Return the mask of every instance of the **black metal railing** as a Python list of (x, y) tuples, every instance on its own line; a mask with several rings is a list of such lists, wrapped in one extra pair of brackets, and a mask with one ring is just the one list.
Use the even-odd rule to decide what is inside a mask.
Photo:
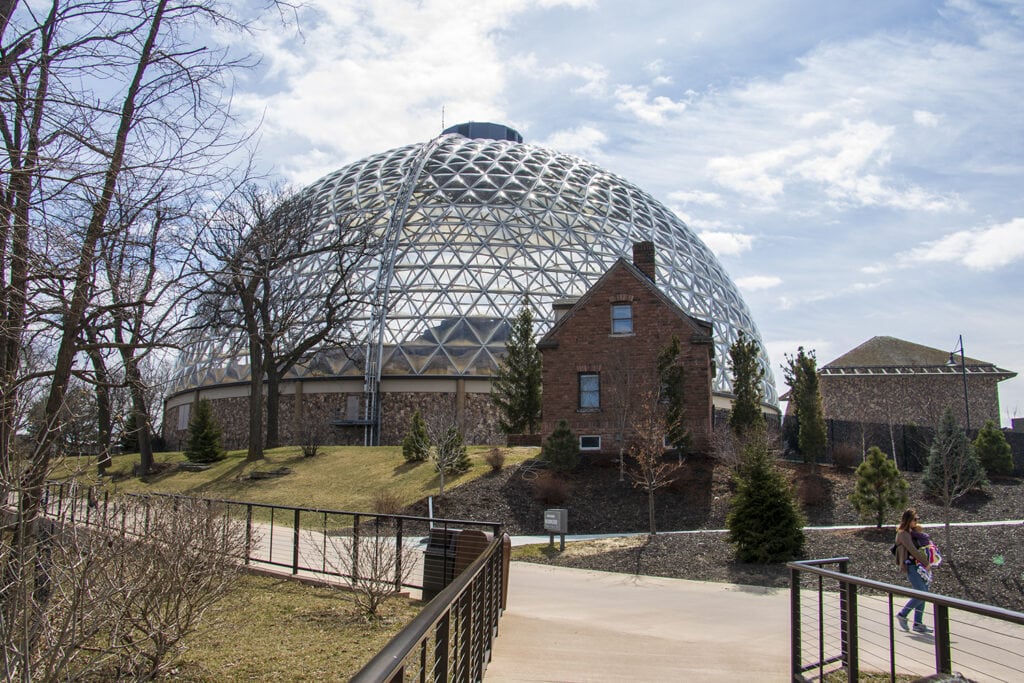
[[(892, 680), (912, 680), (929, 675), (959, 673), (970, 679), (997, 681), (1024, 681), (1024, 613), (920, 591), (858, 577), (848, 573), (849, 558), (833, 558), (788, 563), (791, 574), (791, 676), (793, 681), (834, 680), (860, 681), (860, 676), (871, 674)], [(934, 633), (905, 632), (895, 626), (898, 609), (893, 602), (902, 598), (924, 600), (931, 617), (927, 625)]]
[(152, 514), (146, 500), (154, 498), (200, 500), (245, 523), (245, 551), (240, 560), (250, 566), (312, 576), (340, 578), (350, 583), (361, 581), (389, 581), (398, 590), (405, 588), (420, 589), (426, 601), (441, 591), (486, 548), (490, 539), (502, 537), (502, 526), (497, 523), (345, 511), (164, 494), (132, 494), (118, 496), (72, 482), (50, 482), (46, 487), (44, 496), (46, 515), (81, 524), (112, 528), (123, 534), (146, 534)]
[(504, 609), (507, 589), (507, 564), (510, 542), (506, 536), (492, 539), (481, 556), (432, 600), (409, 625), (393, 638), (383, 650), (350, 680), (354, 683), (395, 683), (406, 680), (437, 683), (449, 681), (480, 682), (490, 660), (494, 640), (498, 634), (499, 619)]

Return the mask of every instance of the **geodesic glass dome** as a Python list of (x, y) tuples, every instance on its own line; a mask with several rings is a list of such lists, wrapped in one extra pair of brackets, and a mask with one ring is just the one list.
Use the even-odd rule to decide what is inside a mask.
[[(355, 323), (365, 343), (358, 353), (333, 353), (326, 348), (291, 373), (296, 377), (468, 376), (491, 375), (502, 352), (510, 323), (528, 295), (540, 338), (554, 322), (551, 305), (555, 299), (580, 296), (621, 256), (629, 257), (634, 242), (651, 240), (655, 246), (658, 287), (691, 315), (713, 323), (716, 362), (715, 393), (729, 394), (728, 349), (742, 331), (761, 345), (760, 335), (735, 285), (707, 246), (670, 210), (630, 182), (579, 158), (522, 142), (517, 132), (496, 124), (462, 124), (425, 143), (412, 144), (377, 154), (343, 167), (305, 190), (316, 204), (317, 220), (324, 231), (371, 223), (380, 241), (381, 255), (360, 271), (368, 303), (354, 314)], [(181, 356), (175, 391), (247, 380), (243, 339), (212, 335), (196, 339)], [(330, 272), (329, 262), (313, 261), (295, 269), (293, 286), (310, 293), (309, 315), (316, 316), (315, 295)], [(765, 402), (777, 405), (772, 371), (762, 346)]]

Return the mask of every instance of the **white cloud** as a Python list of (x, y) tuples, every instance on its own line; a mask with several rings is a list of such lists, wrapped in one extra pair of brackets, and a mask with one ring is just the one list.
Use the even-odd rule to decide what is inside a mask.
[(585, 125), (573, 129), (557, 131), (539, 144), (565, 153), (572, 154), (589, 159), (593, 159), (601, 156), (601, 145), (608, 141), (607, 135), (593, 126)]
[(803, 128), (810, 128), (820, 123), (828, 121), (832, 119), (832, 114), (826, 111), (815, 111), (813, 112), (808, 112), (800, 117), (798, 125)]
[(598, 64), (573, 64), (565, 62), (552, 66), (544, 66), (540, 64), (536, 55), (532, 53), (527, 55), (513, 59), (511, 63), (519, 74), (549, 82), (572, 80), (580, 81), (580, 84), (572, 88), (572, 92), (592, 97), (601, 97), (606, 94), (608, 73), (606, 68)]
[(681, 113), (687, 109), (687, 102), (676, 101), (664, 96), (657, 96), (650, 98), (648, 87), (637, 87), (626, 85), (620, 85), (615, 89), (616, 107), (620, 110), (628, 112), (645, 123), (656, 125), (664, 124), (668, 118)]
[(1024, 218), (1015, 218), (1009, 222), (972, 231), (968, 230), (955, 232), (936, 241), (928, 243), (910, 251), (905, 257), (918, 262), (958, 262), (971, 269), (980, 271), (993, 270), (1024, 259)]
[(783, 280), (776, 276), (749, 276), (736, 279), (735, 283), (740, 289), (750, 291), (757, 291), (774, 288), (782, 284)]
[(754, 236), (746, 234), (731, 232), (700, 232), (697, 236), (718, 256), (734, 256), (750, 250), (754, 241)]
[(914, 122), (923, 127), (931, 128), (935, 128), (939, 125), (940, 117), (932, 112), (923, 110), (915, 110), (913, 113), (913, 118)]

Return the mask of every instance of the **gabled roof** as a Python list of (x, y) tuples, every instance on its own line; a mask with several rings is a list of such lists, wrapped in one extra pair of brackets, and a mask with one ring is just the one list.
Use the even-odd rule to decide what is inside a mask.
[(696, 334), (706, 337), (710, 344), (713, 327), (711, 323), (693, 317), (681, 308), (658, 288), (653, 280), (637, 267), (621, 256), (616, 261), (575, 303), (552, 327), (538, 342), (538, 348), (543, 348), (543, 344), (552, 340), (567, 321), (571, 319), (577, 311), (593, 298), (594, 292), (598, 291), (617, 269), (624, 269), (662, 301), (666, 308), (688, 324)]
[[(818, 369), (821, 375), (930, 374), (961, 373), (959, 357), (954, 357), (955, 364), (949, 367), (950, 352), (888, 336), (876, 336)], [(964, 361), (967, 374), (985, 374), (999, 376), (999, 380), (1013, 378), (1017, 373), (996, 367), (990, 363), (965, 356)]]

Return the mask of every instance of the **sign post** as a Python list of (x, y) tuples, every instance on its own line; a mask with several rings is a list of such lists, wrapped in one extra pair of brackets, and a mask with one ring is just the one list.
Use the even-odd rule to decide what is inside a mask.
[(544, 511), (544, 529), (549, 532), (549, 545), (553, 547), (554, 543), (554, 536), (556, 533), (560, 535), (560, 552), (565, 550), (565, 536), (567, 532), (567, 509), (548, 509)]

